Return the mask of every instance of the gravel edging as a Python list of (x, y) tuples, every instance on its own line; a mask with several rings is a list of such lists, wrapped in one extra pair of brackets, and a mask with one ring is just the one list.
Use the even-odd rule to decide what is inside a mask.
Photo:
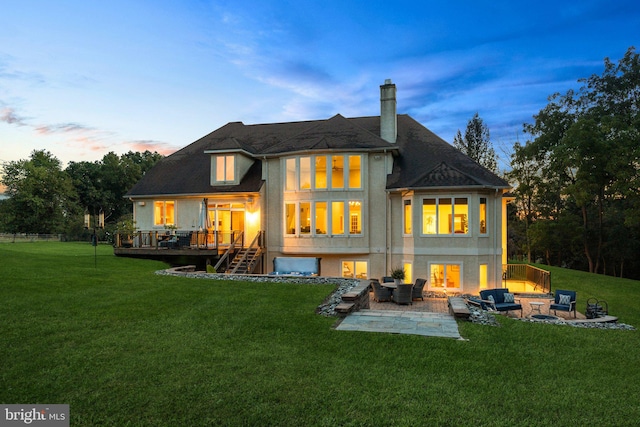
[(635, 331), (636, 328), (627, 324), (615, 322), (583, 322), (571, 320), (569, 321), (562, 319), (545, 320), (524, 318), (519, 318), (518, 320), (530, 323), (541, 323), (558, 325), (571, 326), (577, 328), (597, 329), (618, 330), (626, 330)]

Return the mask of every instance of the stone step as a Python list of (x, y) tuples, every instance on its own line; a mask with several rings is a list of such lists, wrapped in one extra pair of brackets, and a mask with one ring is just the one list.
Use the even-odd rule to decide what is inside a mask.
[(356, 304), (347, 302), (341, 302), (343, 303), (339, 303), (335, 308), (336, 313), (348, 313), (352, 311)]
[(448, 300), (449, 310), (451, 314), (456, 318), (468, 319), (471, 313), (463, 297), (449, 297)]

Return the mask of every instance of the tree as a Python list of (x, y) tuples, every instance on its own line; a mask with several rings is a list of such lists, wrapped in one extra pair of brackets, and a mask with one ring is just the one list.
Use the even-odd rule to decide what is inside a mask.
[(9, 197), (3, 204), (3, 211), (10, 215), (5, 224), (7, 231), (26, 233), (61, 233), (76, 210), (75, 202), (76, 196), (75, 190), (70, 179), (62, 170), (60, 161), (47, 151), (43, 150), (37, 150), (32, 152), (30, 159), (9, 162), (4, 165), (2, 182), (6, 187), (6, 192)]
[(61, 162), (46, 151), (33, 151), (30, 159), (11, 162), (4, 164), (1, 183), (6, 185), (8, 199), (0, 201), (0, 230), (11, 232), (40, 233), (66, 233), (73, 238), (86, 237), (86, 232), (82, 227), (83, 221), (82, 217), (85, 210), (95, 215), (102, 209), (105, 214), (105, 219), (114, 226), (117, 219), (131, 213), (132, 209), (131, 204), (124, 196), (129, 190), (162, 156), (158, 153), (146, 151), (142, 153), (129, 152), (121, 156), (111, 153), (106, 154), (101, 161), (91, 162), (70, 162), (65, 170), (61, 170)]
[(464, 139), (459, 129), (454, 139), (454, 146), (481, 165), (493, 172), (497, 174), (497, 157), (490, 140), (489, 130), (477, 112), (467, 124)]
[[(577, 260), (575, 242), (580, 241), (583, 258), (590, 272), (627, 271), (627, 265), (634, 260), (634, 249), (638, 247), (637, 241), (630, 242), (629, 238), (638, 238), (640, 225), (640, 59), (631, 47), (617, 65), (605, 58), (604, 73), (578, 80), (584, 84), (577, 93), (571, 90), (564, 95), (554, 94), (549, 99), (549, 104), (534, 117), (534, 123), (524, 125), (524, 131), (532, 136), (523, 148), (516, 147), (511, 175), (519, 179), (526, 176), (533, 163), (539, 178), (535, 185), (533, 203), (534, 221), (554, 221), (554, 225), (535, 224), (536, 241), (545, 245), (548, 252), (555, 246), (559, 252), (556, 263)], [(523, 199), (532, 193), (526, 181), (514, 191)]]
[(131, 213), (131, 203), (123, 197), (129, 190), (156, 162), (163, 157), (159, 154), (146, 151), (142, 153), (129, 152), (120, 156), (112, 152), (105, 154), (101, 161), (89, 162), (70, 162), (66, 170), (71, 178), (78, 193), (78, 203), (84, 209), (88, 209), (90, 214), (95, 215), (102, 209), (105, 215), (105, 221), (113, 223), (124, 215)]

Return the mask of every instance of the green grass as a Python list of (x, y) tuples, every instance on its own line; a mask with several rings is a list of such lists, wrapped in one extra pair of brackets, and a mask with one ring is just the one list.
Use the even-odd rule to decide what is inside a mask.
[[(638, 331), (606, 331), (527, 323), (501, 317), (499, 328), (460, 323), (460, 332), (468, 341), (403, 335), (343, 332), (332, 329), (335, 319), (314, 315), (314, 310), (332, 290), (332, 286), (222, 282), (154, 275), (155, 270), (166, 267), (158, 262), (113, 257), (111, 247), (99, 246), (96, 269), (93, 248), (86, 243), (0, 243), (0, 403), (69, 403), (72, 426), (183, 426), (228, 425), (326, 426), (345, 425), (634, 425), (640, 417), (640, 350)], [(568, 270), (552, 269), (553, 287), (578, 290), (578, 308), (583, 309), (590, 295), (609, 301), (610, 312), (624, 322), (640, 327), (640, 282), (591, 275)]]

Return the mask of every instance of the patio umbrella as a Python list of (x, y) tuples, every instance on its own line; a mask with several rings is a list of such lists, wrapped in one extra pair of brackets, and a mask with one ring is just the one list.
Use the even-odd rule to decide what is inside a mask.
[(210, 227), (210, 223), (208, 213), (208, 199), (204, 198), (201, 206), (200, 219), (200, 228), (204, 230), (208, 230)]

